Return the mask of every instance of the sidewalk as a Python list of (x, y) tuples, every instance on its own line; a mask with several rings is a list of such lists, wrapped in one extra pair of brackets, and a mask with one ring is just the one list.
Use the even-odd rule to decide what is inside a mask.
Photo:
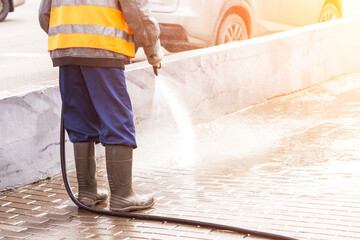
[[(198, 156), (196, 162), (184, 163), (179, 162), (170, 157), (159, 157), (158, 161), (135, 159), (134, 174), (135, 189), (140, 193), (153, 192), (157, 202), (153, 208), (142, 213), (214, 222), (285, 235), (300, 239), (323, 240), (351, 240), (360, 238), (360, 147), (360, 72), (339, 77), (307, 90), (273, 99), (265, 103), (238, 112), (209, 123), (196, 126)], [(195, 239), (225, 239), (254, 238), (226, 232), (169, 223), (160, 223), (95, 215), (78, 209), (69, 199), (63, 186), (62, 177), (58, 177), (11, 191), (0, 193), (0, 239)], [(99, 167), (98, 175), (101, 185), (107, 187), (104, 159), (99, 159)], [(70, 179), (75, 192), (76, 180), (74, 170), (70, 170)]]

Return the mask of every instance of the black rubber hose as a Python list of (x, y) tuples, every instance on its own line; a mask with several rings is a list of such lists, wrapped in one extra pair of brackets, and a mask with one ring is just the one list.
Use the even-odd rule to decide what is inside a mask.
[(94, 213), (99, 214), (121, 217), (128, 218), (139, 219), (143, 220), (165, 222), (169, 222), (187, 225), (198, 226), (202, 227), (215, 229), (220, 230), (225, 230), (239, 233), (243, 234), (247, 234), (255, 236), (277, 240), (297, 240), (297, 239), (290, 237), (269, 233), (258, 231), (250, 230), (242, 228), (225, 225), (218, 224), (207, 222), (192, 220), (177, 218), (168, 217), (152, 215), (137, 214), (133, 213), (123, 212), (92, 208), (85, 205), (78, 201), (71, 190), (67, 175), (65, 153), (65, 132), (63, 114), (63, 110), (61, 113), (60, 142), (60, 147), (61, 167), (64, 184), (66, 189), (69, 196), (72, 200), (78, 207)]

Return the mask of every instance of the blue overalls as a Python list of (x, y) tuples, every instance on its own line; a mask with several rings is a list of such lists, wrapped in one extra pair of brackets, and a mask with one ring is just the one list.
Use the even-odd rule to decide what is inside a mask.
[(131, 101), (127, 91), (124, 70), (120, 68), (107, 68), (76, 66), (60, 66), (60, 71), (59, 84), (63, 105), (64, 123), (71, 142), (100, 142), (104, 145), (122, 145), (136, 148), (135, 129)]

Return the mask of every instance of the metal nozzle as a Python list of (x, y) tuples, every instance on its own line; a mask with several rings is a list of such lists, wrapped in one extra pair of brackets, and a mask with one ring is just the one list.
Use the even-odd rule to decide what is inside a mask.
[(161, 67), (161, 63), (157, 64), (159, 65), (153, 66), (153, 70), (155, 75), (158, 76), (158, 69), (162, 68)]

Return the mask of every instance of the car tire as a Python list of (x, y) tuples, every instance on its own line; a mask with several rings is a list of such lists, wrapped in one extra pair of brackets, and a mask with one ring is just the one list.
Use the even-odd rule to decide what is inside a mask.
[(319, 23), (329, 21), (334, 19), (341, 18), (341, 15), (338, 9), (334, 4), (328, 3), (326, 4), (325, 4), (321, 11), (319, 21)]
[(246, 25), (244, 21), (239, 15), (235, 14), (231, 14), (224, 18), (218, 29), (217, 34), (216, 45), (218, 45), (236, 41), (244, 40), (248, 39), (248, 34)]
[(10, 5), (9, 0), (0, 0), (0, 22), (4, 20), (7, 16), (9, 11), (10, 11)]

